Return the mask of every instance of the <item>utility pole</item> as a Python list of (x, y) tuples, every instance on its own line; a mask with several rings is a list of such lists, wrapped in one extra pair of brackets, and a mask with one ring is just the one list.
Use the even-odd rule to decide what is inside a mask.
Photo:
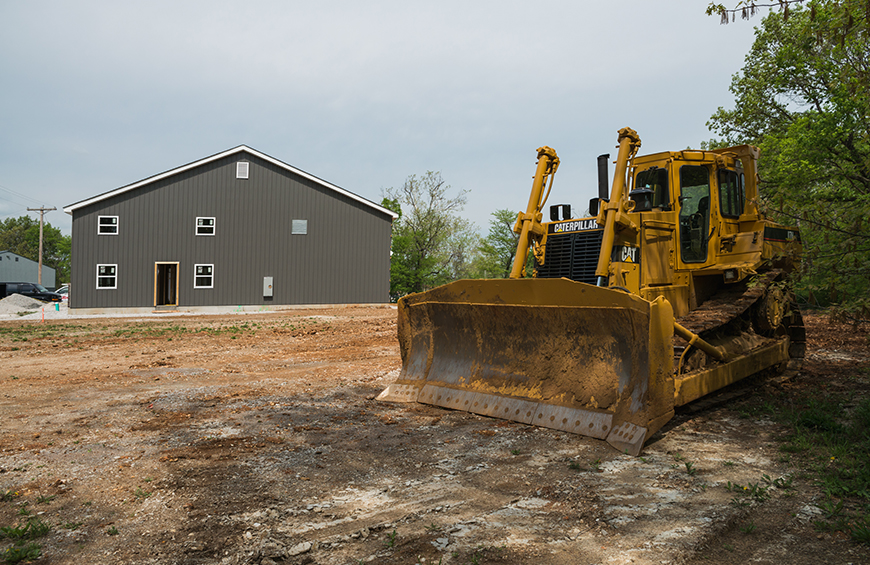
[(42, 285), (43, 246), (43, 237), (44, 215), (45, 212), (57, 210), (55, 207), (49, 208), (42, 207), (40, 208), (27, 208), (28, 211), (36, 211), (40, 212), (39, 235), (39, 243), (38, 276), (38, 284)]

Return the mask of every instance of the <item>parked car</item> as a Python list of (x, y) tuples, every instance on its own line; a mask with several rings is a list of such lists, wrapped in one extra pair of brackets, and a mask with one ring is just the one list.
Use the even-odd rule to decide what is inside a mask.
[(42, 301), (49, 302), (59, 302), (63, 299), (60, 294), (49, 291), (41, 285), (34, 283), (14, 282), (8, 283), (0, 283), (0, 298), (4, 298), (13, 294), (19, 294)]
[(68, 301), (69, 297), (70, 287), (67, 283), (67, 285), (63, 285), (54, 291), (56, 292), (56, 293), (61, 295), (63, 301)]

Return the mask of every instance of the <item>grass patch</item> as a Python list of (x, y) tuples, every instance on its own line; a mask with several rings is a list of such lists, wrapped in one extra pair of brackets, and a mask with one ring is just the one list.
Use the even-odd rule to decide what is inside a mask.
[(802, 460), (827, 495), (832, 498), (855, 498), (866, 504), (870, 503), (870, 397), (850, 405), (844, 397), (829, 395), (825, 397), (811, 399), (784, 412), (783, 417), (791, 429), (780, 451), (801, 456)]
[(51, 526), (37, 517), (33, 517), (24, 522), (16, 526), (0, 527), (0, 538), (4, 538), (12, 540), (31, 540), (39, 538), (47, 534)]
[(42, 547), (33, 540), (46, 536), (51, 528), (50, 524), (37, 517), (30, 517), (25, 521), (14, 526), (0, 527), (0, 539), (12, 540), (12, 545), (3, 550), (3, 559), (5, 563), (10, 564), (33, 561), (41, 557)]
[(5, 563), (10, 564), (33, 561), (37, 559), (41, 556), (41, 546), (34, 542), (28, 542), (14, 545), (3, 552), (3, 558)]
[[(789, 464), (800, 476), (813, 480), (826, 497), (818, 504), (824, 518), (813, 522), (817, 531), (843, 532), (856, 542), (870, 545), (870, 398), (863, 398), (847, 393), (816, 390), (799, 396), (780, 395), (756, 404), (756, 408), (742, 408), (741, 413), (769, 415), (788, 430), (781, 439), (779, 462)], [(764, 476), (765, 484), (729, 485), (737, 494), (731, 504), (742, 506), (749, 501), (761, 502), (771, 487), (789, 494), (792, 488), (792, 477), (774, 479)], [(773, 413), (768, 410), (768, 404), (774, 407)]]
[(387, 538), (385, 539), (384, 544), (386, 548), (394, 548), (397, 537), (397, 530), (393, 529), (392, 533), (387, 534)]
[(738, 508), (742, 508), (750, 505), (753, 503), (760, 504), (769, 499), (771, 495), (769, 491), (770, 486), (765, 486), (758, 483), (748, 483), (746, 486), (728, 481), (725, 487), (728, 491), (735, 493), (735, 496), (731, 499), (730, 504)]

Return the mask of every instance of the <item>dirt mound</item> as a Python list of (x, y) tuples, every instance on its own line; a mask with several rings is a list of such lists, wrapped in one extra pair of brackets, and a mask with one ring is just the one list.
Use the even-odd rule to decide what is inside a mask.
[(37, 310), (42, 307), (44, 303), (34, 299), (18, 294), (13, 294), (1, 300), (0, 301), (0, 314), (17, 314), (21, 312)]

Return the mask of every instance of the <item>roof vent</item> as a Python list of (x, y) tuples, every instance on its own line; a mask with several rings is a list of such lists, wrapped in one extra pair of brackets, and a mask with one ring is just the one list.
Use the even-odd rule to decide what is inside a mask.
[(241, 161), (243, 162), (237, 162), (237, 179), (249, 179), (249, 162)]

